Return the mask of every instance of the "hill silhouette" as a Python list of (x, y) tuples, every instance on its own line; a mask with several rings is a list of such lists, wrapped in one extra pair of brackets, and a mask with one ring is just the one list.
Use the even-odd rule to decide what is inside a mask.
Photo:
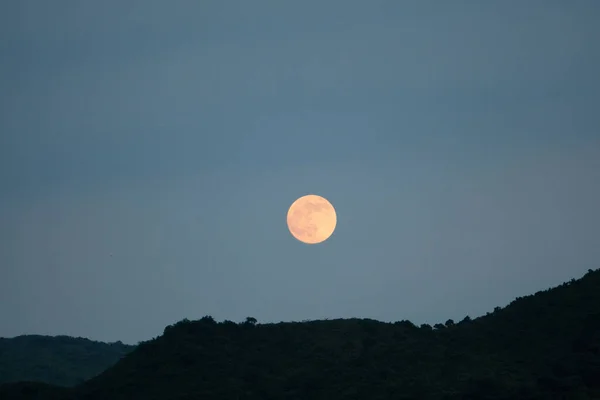
[(386, 323), (365, 319), (324, 320), (298, 323), (258, 324), (252, 317), (240, 324), (227, 321), (218, 323), (208, 316), (196, 321), (184, 320), (165, 328), (163, 335), (140, 345), (115, 365), (99, 375), (72, 389), (29, 383), (0, 386), (0, 399), (162, 399), (303, 399), (366, 399), (370, 400), (389, 399), (600, 399), (600, 270), (589, 271), (583, 278), (565, 283), (555, 288), (517, 299), (503, 309), (499, 308), (480, 318), (417, 327), (408, 321)]
[(61, 336), (24, 335), (11, 338), (0, 338), (0, 384), (9, 382), (34, 381), (62, 386), (74, 386), (97, 375), (113, 365), (135, 347), (118, 342), (109, 344), (86, 339)]

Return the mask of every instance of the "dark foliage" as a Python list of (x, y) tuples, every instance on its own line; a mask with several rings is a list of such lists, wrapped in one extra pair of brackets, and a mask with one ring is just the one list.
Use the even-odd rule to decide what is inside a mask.
[[(503, 309), (498, 308), (484, 317), (440, 324), (417, 327), (408, 321), (386, 323), (365, 319), (314, 321), (298, 323), (260, 324), (252, 317), (239, 324), (229, 322), (217, 323), (210, 316), (197, 321), (182, 321), (166, 328), (161, 337), (140, 344), (133, 352), (107, 371), (75, 388), (52, 392), (45, 386), (10, 385), (0, 389), (0, 399), (162, 399), (262, 399), (317, 399), (414, 399), (419, 400), (484, 399), (507, 400), (600, 399), (600, 269), (556, 288), (518, 299)], [(25, 389), (41, 394), (22, 394)]]
[(111, 344), (93, 341), (87, 339), (62, 336), (53, 337), (36, 335), (25, 335), (12, 338), (0, 338), (0, 384), (10, 382), (33, 381), (61, 386), (74, 386), (97, 375), (113, 365), (132, 350), (134, 346), (125, 345), (119, 342)]

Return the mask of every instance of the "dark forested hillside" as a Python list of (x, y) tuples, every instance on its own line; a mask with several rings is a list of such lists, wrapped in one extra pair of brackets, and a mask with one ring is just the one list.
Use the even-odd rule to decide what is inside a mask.
[(366, 399), (370, 400), (389, 399), (600, 399), (600, 269), (556, 288), (518, 299), (503, 309), (498, 308), (484, 317), (418, 327), (407, 321), (387, 323), (363, 319), (331, 320), (296, 323), (259, 324), (252, 318), (241, 324), (230, 322), (217, 323), (210, 316), (197, 321), (182, 321), (166, 328), (162, 336), (142, 344), (117, 364), (98, 376), (71, 390), (31, 384), (7, 385), (0, 389), (0, 398), (29, 399), (176, 399), (298, 399), (307, 400)]
[(62, 386), (74, 386), (100, 373), (113, 365), (134, 348), (134, 346), (125, 345), (119, 342), (109, 344), (86, 339), (63, 336), (56, 337), (35, 335), (25, 335), (12, 338), (0, 338), (0, 383), (24, 381), (34, 381)]

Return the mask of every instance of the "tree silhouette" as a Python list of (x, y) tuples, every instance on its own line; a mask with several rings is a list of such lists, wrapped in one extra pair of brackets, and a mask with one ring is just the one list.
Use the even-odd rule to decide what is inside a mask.
[[(389, 399), (442, 400), (454, 399), (509, 400), (600, 399), (600, 269), (573, 283), (523, 297), (488, 315), (455, 325), (451, 319), (432, 328), (425, 323), (418, 328), (408, 321), (387, 323), (366, 319), (347, 319), (269, 324), (258, 324), (252, 316), (238, 324), (227, 321), (219, 323), (207, 318), (196, 321), (181, 321), (168, 328), (163, 336), (143, 343), (108, 370), (74, 388), (53, 387), (39, 383), (14, 383), (0, 386), (0, 399), (45, 400), (206, 399), (281, 399), (292, 400), (319, 399), (338, 400), (361, 399), (378, 400)], [(0, 365), (0, 377), (20, 366), (14, 363)]]

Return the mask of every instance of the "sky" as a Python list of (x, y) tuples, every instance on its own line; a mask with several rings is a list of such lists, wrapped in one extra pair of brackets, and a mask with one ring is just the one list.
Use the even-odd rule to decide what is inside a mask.
[[(594, 0), (506, 0), (501, 2), (408, 0), (255, 1), (129, 0), (79, 1), (5, 0), (0, 7), (0, 336), (10, 337), (22, 334), (67, 335), (134, 344), (161, 335), (166, 325), (207, 315), (238, 322), (251, 315), (260, 323), (358, 317), (423, 324), (480, 316), (519, 297), (552, 287), (600, 267), (600, 46), (600, 3)], [(294, 200), (310, 192), (327, 198), (337, 210), (337, 229), (327, 241), (317, 245), (304, 245), (291, 236), (286, 225), (287, 210)]]

